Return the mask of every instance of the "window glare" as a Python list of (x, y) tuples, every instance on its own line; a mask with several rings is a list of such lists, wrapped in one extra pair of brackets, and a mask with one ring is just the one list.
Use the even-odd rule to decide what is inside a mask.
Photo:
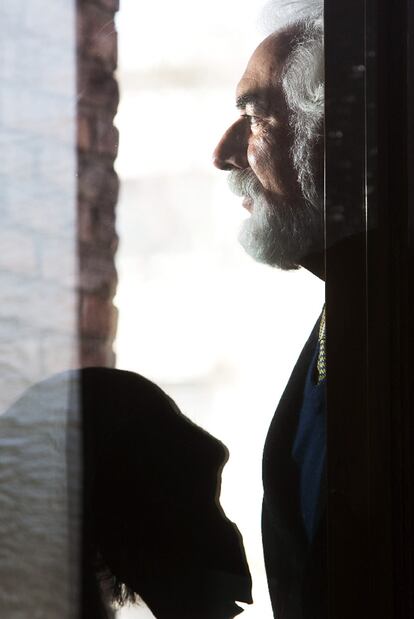
[[(200, 4), (187, 0), (176, 2), (138, 3), (134, 0), (122, 0), (117, 23), (119, 42), (119, 72), (121, 101), (116, 122), (121, 134), (117, 170), (121, 179), (121, 193), (118, 211), (119, 252), (117, 262), (119, 281), (116, 303), (120, 312), (116, 347), (118, 367), (142, 373), (168, 391), (184, 413), (224, 442), (230, 450), (230, 459), (224, 470), (221, 503), (229, 517), (236, 522), (243, 536), (253, 580), (253, 605), (242, 614), (247, 619), (265, 619), (272, 616), (262, 556), (260, 517), (262, 496), (261, 461), (265, 437), (278, 401), (298, 355), (323, 305), (324, 284), (303, 270), (287, 273), (254, 263), (237, 243), (238, 228), (245, 215), (238, 199), (229, 193), (225, 174), (212, 168), (211, 154), (222, 133), (235, 116), (234, 90), (250, 54), (261, 38), (255, 26), (262, 1), (216, 0)], [(144, 607), (122, 609), (118, 615), (126, 619), (151, 617)]]

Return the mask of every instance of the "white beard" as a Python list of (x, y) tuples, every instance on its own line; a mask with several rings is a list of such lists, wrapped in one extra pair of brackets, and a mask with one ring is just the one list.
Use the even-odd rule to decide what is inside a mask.
[(238, 240), (247, 253), (256, 261), (267, 264), (271, 263), (271, 257), (273, 253), (275, 241), (272, 232), (272, 226), (269, 220), (269, 210), (266, 203), (263, 199), (258, 197), (253, 200), (253, 206), (250, 217), (243, 221), (239, 234)]
[(243, 222), (239, 236), (239, 242), (248, 254), (257, 261), (286, 270), (297, 269), (300, 265), (302, 258), (323, 247), (323, 215), (303, 199), (292, 204), (282, 200), (270, 203), (268, 199), (262, 194), (257, 192), (253, 199), (253, 206), (250, 217)]
[(243, 222), (239, 236), (239, 241), (248, 254), (257, 261), (286, 270), (298, 269), (302, 259), (312, 253), (323, 250), (323, 207), (313, 205), (302, 196), (290, 201), (286, 201), (266, 192), (251, 169), (247, 168), (243, 170), (234, 170), (230, 172), (228, 179), (230, 188), (236, 195), (249, 197), (252, 202), (251, 216)]

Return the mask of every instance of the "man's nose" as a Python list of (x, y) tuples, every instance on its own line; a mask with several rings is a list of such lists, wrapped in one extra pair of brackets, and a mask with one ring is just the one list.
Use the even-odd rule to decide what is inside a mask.
[(247, 168), (249, 165), (247, 157), (248, 126), (244, 119), (240, 117), (234, 124), (229, 127), (222, 137), (214, 151), (213, 156), (213, 162), (216, 167), (222, 170), (243, 169)]

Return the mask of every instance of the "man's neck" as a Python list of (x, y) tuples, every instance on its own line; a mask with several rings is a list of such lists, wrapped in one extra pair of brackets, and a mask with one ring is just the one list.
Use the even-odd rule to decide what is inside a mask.
[(325, 256), (324, 252), (320, 253), (315, 253), (305, 257), (301, 262), (301, 266), (324, 281), (325, 281)]

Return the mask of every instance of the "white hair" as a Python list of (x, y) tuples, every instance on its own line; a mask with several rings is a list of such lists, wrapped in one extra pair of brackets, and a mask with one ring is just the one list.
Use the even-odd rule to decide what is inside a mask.
[(278, 30), (284, 29), (294, 24), (312, 21), (313, 23), (317, 24), (323, 28), (323, 0), (269, 0), (265, 5), (261, 12), (259, 23), (260, 28), (265, 36), (269, 35)]
[(295, 28), (296, 32), (292, 49), (286, 62), (282, 79), (282, 84), (287, 103), (291, 111), (290, 122), (294, 136), (292, 151), (293, 162), (304, 197), (312, 206), (320, 208), (321, 197), (315, 182), (315, 145), (322, 138), (324, 111), (324, 53), (323, 0), (270, 0), (263, 10), (261, 20), (262, 26), (267, 34), (277, 31)]

